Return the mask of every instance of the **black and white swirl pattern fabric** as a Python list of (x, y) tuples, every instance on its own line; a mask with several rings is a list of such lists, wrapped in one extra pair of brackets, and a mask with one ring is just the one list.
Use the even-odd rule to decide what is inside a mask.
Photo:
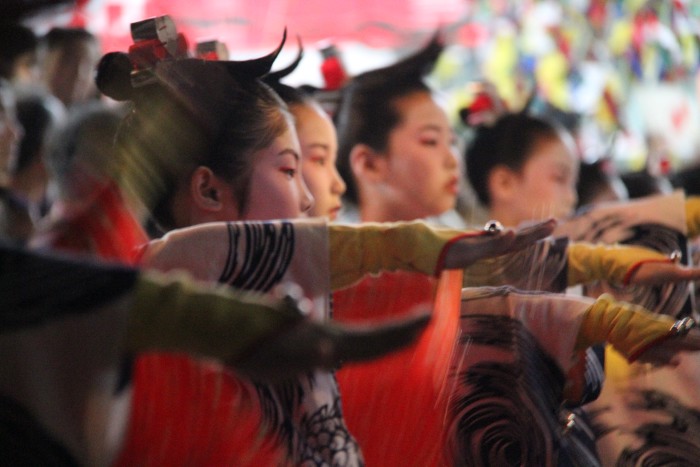
[(597, 460), (594, 451), (581, 455), (583, 444), (572, 442), (564, 432), (560, 414), (566, 377), (572, 363), (573, 347), (583, 313), (591, 302), (558, 295), (523, 292), (504, 287), (489, 289), (464, 289), (461, 311), (461, 332), (453, 368), (455, 380), (448, 416), (448, 450), (455, 466), (521, 465), (552, 466), (565, 460), (587, 458), (595, 464)]
[(639, 402), (639, 409), (656, 414), (661, 420), (643, 423), (636, 428), (635, 432), (643, 441), (640, 445), (627, 447), (621, 454), (617, 461), (617, 467), (663, 467), (671, 465), (676, 466), (696, 466), (700, 457), (700, 445), (698, 441), (700, 434), (700, 412), (684, 405), (677, 399), (668, 394), (656, 391), (640, 391), (635, 399)]
[[(667, 254), (681, 252), (681, 264), (691, 264), (686, 231), (684, 205), (685, 199), (681, 192), (669, 195), (655, 196), (623, 203), (615, 203), (605, 204), (584, 210), (571, 219), (559, 225), (554, 233), (569, 236), (572, 241), (613, 244), (618, 243), (646, 247)], [(606, 292), (611, 294), (619, 300), (635, 303), (655, 312), (666, 314), (679, 318), (692, 314), (692, 284), (686, 282), (653, 286), (632, 286), (622, 287), (604, 283), (588, 289), (589, 295), (594, 297)]]

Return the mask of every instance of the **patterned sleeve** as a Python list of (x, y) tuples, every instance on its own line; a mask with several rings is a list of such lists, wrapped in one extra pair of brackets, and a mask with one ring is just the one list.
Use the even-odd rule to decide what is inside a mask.
[(151, 242), (143, 254), (142, 261), (144, 265), (161, 271), (186, 270), (196, 279), (224, 283), (239, 289), (262, 291), (268, 291), (281, 280), (287, 271), (295, 251), (295, 228), (292, 222), (278, 221), (280, 222), (246, 222), (212, 223), (171, 231), (161, 239)]
[(571, 242), (568, 249), (568, 285), (583, 284), (599, 280), (604, 280), (611, 283), (626, 285), (632, 273), (641, 265), (648, 262), (668, 262), (672, 261), (665, 255), (652, 249), (638, 246), (617, 244), (608, 245), (604, 244), (593, 244), (585, 242)]
[(153, 272), (141, 276), (135, 288), (133, 307), (131, 311), (127, 336), (129, 349), (136, 352), (150, 350), (186, 352), (190, 354), (216, 358), (227, 363), (233, 363), (241, 358), (253, 345), (299, 322), (303, 315), (290, 308), (276, 306), (250, 294), (239, 292), (235, 294), (226, 288), (199, 288), (185, 275), (166, 276)]
[(337, 290), (354, 283), (367, 274), (376, 274), (382, 271), (395, 271), (399, 270), (434, 275), (439, 272), (443, 251), (450, 242), (473, 233), (466, 231), (434, 228), (421, 221), (412, 222), (382, 223), (366, 223), (359, 225), (349, 225), (333, 224), (329, 225), (329, 236), (331, 256), (331, 289)]
[(113, 264), (97, 263), (92, 259), (53, 253), (53, 254), (34, 252), (0, 243), (0, 328), (4, 331), (42, 325), (57, 318), (65, 318), (70, 315), (90, 314), (94, 309), (122, 298), (131, 292), (137, 277), (137, 271), (131, 268)]
[(645, 350), (655, 343), (669, 335), (676, 320), (668, 316), (653, 314), (642, 307), (615, 300), (611, 295), (604, 294), (589, 307), (584, 314), (582, 323), (577, 336), (576, 349), (582, 349), (596, 343), (607, 342), (631, 361), (635, 359)]

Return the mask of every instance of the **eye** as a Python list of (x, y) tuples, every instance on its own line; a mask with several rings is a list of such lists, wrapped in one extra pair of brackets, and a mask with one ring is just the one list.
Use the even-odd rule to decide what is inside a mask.
[(283, 173), (290, 179), (294, 178), (296, 176), (297, 170), (296, 168), (292, 167), (282, 167), (278, 170)]
[(423, 137), (425, 138), (421, 138), (420, 143), (425, 146), (433, 147), (438, 146), (439, 142), (437, 138), (433, 138)]
[(311, 156), (310, 161), (311, 159), (311, 162), (320, 166), (325, 166), (326, 164), (326, 157), (324, 156)]
[(567, 173), (561, 172), (556, 172), (552, 174), (552, 179), (556, 182), (560, 184), (568, 184), (569, 180), (569, 177)]

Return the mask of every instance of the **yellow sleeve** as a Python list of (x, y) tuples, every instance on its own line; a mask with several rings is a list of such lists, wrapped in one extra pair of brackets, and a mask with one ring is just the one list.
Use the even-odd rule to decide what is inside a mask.
[(244, 293), (238, 295), (222, 287), (211, 288), (195, 285), (188, 276), (175, 278), (150, 271), (140, 275), (135, 290), (134, 304), (130, 313), (127, 331), (127, 342), (129, 350), (136, 352), (147, 351), (173, 351), (214, 358), (230, 363), (235, 362), (254, 344), (287, 328), (302, 319), (302, 315), (290, 308), (285, 308), (281, 305), (272, 306), (259, 297)]
[(689, 238), (697, 237), (700, 233), (700, 196), (691, 196), (686, 199), (685, 205), (685, 209), (687, 229), (687, 234)]
[(470, 234), (464, 231), (449, 229), (434, 228), (422, 221), (382, 223), (368, 223), (353, 225), (329, 224), (331, 288), (335, 290), (351, 285), (367, 274), (376, 274), (382, 271), (392, 271), (401, 270), (433, 275), (439, 272), (444, 249), (451, 241)]
[(567, 256), (568, 260), (567, 281), (569, 286), (603, 280), (618, 284), (626, 284), (631, 274), (641, 265), (647, 262), (669, 262), (670, 260), (667, 256), (657, 251), (648, 248), (618, 244), (612, 245), (594, 244), (583, 242), (571, 242), (568, 247)]
[(575, 350), (582, 350), (594, 344), (605, 342), (610, 344), (630, 361), (634, 360), (653, 343), (669, 335), (675, 320), (669, 316), (654, 314), (642, 307), (624, 302), (617, 301), (608, 294), (603, 294), (586, 310), (577, 338)]

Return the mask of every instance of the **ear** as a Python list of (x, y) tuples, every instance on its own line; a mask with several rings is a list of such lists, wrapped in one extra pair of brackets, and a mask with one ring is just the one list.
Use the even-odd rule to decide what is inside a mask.
[(369, 146), (364, 144), (357, 144), (352, 149), (350, 155), (350, 163), (353, 174), (357, 180), (369, 183), (378, 183), (384, 180), (388, 173), (388, 161), (385, 155), (380, 154)]
[(225, 188), (222, 181), (207, 167), (200, 166), (195, 169), (190, 178), (189, 186), (190, 195), (195, 206), (203, 211), (214, 212), (222, 210), (224, 206), (223, 196)]
[(498, 165), (490, 172), (488, 180), (488, 189), (492, 202), (509, 202), (515, 198), (512, 197), (517, 196), (516, 181), (517, 174), (511, 169), (504, 165)]

